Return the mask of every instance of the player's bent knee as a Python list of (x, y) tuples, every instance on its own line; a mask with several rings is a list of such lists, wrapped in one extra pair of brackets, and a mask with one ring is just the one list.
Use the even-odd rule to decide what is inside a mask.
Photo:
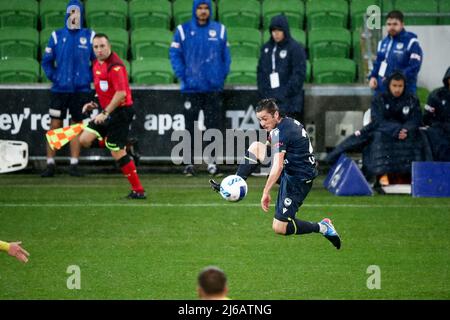
[[(79, 138), (80, 145), (85, 148), (89, 148), (91, 146), (93, 139), (93, 138), (88, 135), (84, 134), (81, 134), (81, 136)], [(94, 138), (95, 140), (95, 137)]]
[(248, 151), (252, 153), (256, 156), (259, 161), (263, 162), (265, 157), (267, 146), (262, 143), (258, 141), (254, 141), (256, 142), (252, 142), (248, 149)]

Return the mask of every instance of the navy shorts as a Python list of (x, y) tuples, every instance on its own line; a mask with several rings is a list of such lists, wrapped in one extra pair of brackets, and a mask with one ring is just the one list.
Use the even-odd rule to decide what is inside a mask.
[(58, 93), (52, 92), (49, 110), (50, 117), (53, 119), (57, 119), (61, 120), (65, 119), (68, 111), (69, 111), (71, 118), (73, 122), (80, 122), (88, 116), (82, 114), (82, 109), (85, 104), (93, 100), (93, 93), (76, 92), (78, 93)]
[(130, 125), (133, 120), (134, 112), (133, 107), (119, 107), (114, 110), (103, 124), (95, 124), (93, 120), (91, 121), (85, 129), (87, 131), (95, 134), (99, 138), (105, 138), (105, 146), (112, 151), (118, 151), (125, 148), (128, 141), (128, 136), (130, 129)]
[(276, 204), (275, 209), (275, 218), (280, 221), (287, 222), (291, 219), (294, 219), (298, 210), (311, 189), (314, 180), (302, 180), (297, 177), (291, 176), (287, 174), (283, 171), (280, 181), (280, 185)]

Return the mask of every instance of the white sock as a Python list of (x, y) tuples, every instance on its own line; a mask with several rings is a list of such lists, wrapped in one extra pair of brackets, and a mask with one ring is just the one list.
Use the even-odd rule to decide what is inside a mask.
[(70, 164), (73, 165), (77, 165), (78, 163), (78, 158), (75, 158), (71, 157), (70, 160)]
[(318, 223), (320, 231), (319, 229), (319, 231), (320, 233), (325, 234), (327, 230), (327, 226), (321, 223)]
[(55, 163), (55, 162), (54, 158), (47, 158), (47, 165), (54, 165)]

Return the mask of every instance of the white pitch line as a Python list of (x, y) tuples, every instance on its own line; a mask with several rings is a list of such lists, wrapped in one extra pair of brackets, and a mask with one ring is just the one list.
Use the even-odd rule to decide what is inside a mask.
[[(191, 203), (152, 203), (148, 204), (128, 203), (66, 203), (62, 204), (52, 203), (35, 204), (15, 203), (0, 203), (0, 208), (23, 208), (54, 207), (110, 207), (153, 207), (157, 208), (172, 207), (227, 207), (232, 208), (232, 206), (241, 207), (260, 207), (260, 204), (256, 203), (245, 204), (243, 203), (238, 204), (230, 203), (197, 203), (199, 204)], [(326, 204), (311, 203), (309, 204), (303, 204), (302, 207), (331, 207), (354, 208), (445, 208), (450, 209), (450, 205), (405, 205), (397, 204), (381, 205), (359, 204)], [(272, 203), (271, 207), (275, 206)]]

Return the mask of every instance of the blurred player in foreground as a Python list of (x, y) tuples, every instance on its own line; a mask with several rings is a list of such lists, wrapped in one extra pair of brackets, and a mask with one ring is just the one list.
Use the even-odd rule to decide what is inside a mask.
[(198, 277), (198, 287), (197, 289), (200, 300), (230, 300), (227, 296), (228, 293), (227, 280), (225, 273), (220, 269), (213, 266), (209, 266), (201, 271)]
[[(278, 107), (274, 99), (264, 99), (259, 102), (255, 112), (262, 128), (270, 133), (269, 140), (271, 144), (272, 162), (271, 170), (263, 191), (261, 202), (261, 206), (264, 211), (268, 212), (271, 200), (270, 191), (276, 183), (280, 183), (272, 227), (275, 233), (283, 235), (317, 233), (321, 233), (339, 250), (341, 246), (341, 240), (330, 219), (326, 218), (317, 223), (308, 222), (296, 219), (296, 213), (311, 189), (313, 180), (318, 174), (311, 144), (308, 136), (302, 124), (294, 119), (281, 117)], [(260, 142), (253, 142), (245, 154), (245, 161), (239, 166), (236, 174), (246, 180), (250, 174), (256, 170), (261, 162), (266, 158), (267, 146)], [(216, 192), (220, 191), (220, 184), (210, 179), (211, 186)]]

